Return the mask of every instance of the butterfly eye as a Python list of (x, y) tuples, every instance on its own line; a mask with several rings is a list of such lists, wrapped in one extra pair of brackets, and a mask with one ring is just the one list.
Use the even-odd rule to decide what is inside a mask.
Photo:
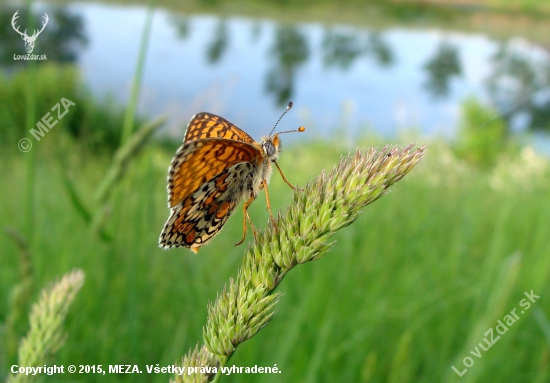
[(275, 155), (276, 153), (276, 149), (272, 141), (266, 141), (263, 145), (264, 150), (268, 157), (271, 157)]

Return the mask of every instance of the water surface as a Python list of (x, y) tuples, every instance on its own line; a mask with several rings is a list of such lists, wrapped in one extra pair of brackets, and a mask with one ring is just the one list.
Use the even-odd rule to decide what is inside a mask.
[[(282, 122), (282, 128), (289, 129), (305, 124), (311, 135), (326, 135), (344, 125), (355, 133), (370, 129), (385, 135), (393, 135), (401, 129), (414, 127), (424, 133), (453, 136), (460, 116), (460, 101), (472, 95), (497, 108), (518, 129), (548, 127), (550, 119), (550, 54), (545, 48), (520, 38), (498, 42), (482, 34), (453, 32), (430, 29), (423, 30), (394, 27), (383, 30), (352, 26), (309, 23), (287, 25), (266, 19), (176, 14), (160, 9), (155, 11), (148, 48), (139, 107), (139, 113), (151, 116), (166, 114), (170, 117), (170, 131), (181, 138), (183, 128), (192, 115), (200, 111), (208, 111), (224, 116), (257, 138), (267, 133), (291, 99), (296, 107)], [(50, 54), (50, 60), (73, 61), (81, 68), (85, 82), (98, 98), (110, 95), (122, 104), (127, 103), (147, 11), (144, 7), (75, 3), (59, 10), (42, 5), (35, 12), (49, 12), (55, 23), (65, 28), (55, 43), (42, 45), (37, 49)], [(16, 33), (12, 33), (11, 44), (23, 45)], [(5, 67), (13, 66), (8, 57), (4, 62)], [(11, 18), (11, 7), (2, 19)]]

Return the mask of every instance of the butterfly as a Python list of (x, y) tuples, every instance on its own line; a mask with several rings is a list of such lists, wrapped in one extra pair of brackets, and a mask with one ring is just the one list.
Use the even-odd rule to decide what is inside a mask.
[(245, 132), (224, 118), (210, 113), (198, 113), (189, 121), (183, 144), (177, 151), (169, 167), (167, 191), (170, 214), (159, 237), (159, 247), (166, 249), (177, 247), (187, 247), (195, 253), (218, 233), (241, 200), (245, 200), (243, 218), (243, 236), (236, 246), (244, 242), (247, 229), (246, 220), (248, 219), (253, 233), (256, 234), (247, 210), (261, 190), (265, 190), (267, 205), (272, 222), (276, 226), (271, 210), (267, 185), (272, 172), (272, 162), (276, 165), (283, 179), (291, 188), (296, 189), (285, 178), (277, 162), (281, 147), (279, 138), (280, 134), (306, 131), (303, 126), (296, 130), (272, 134), (280, 120), (293, 107), (291, 101), (268, 136), (257, 142)]

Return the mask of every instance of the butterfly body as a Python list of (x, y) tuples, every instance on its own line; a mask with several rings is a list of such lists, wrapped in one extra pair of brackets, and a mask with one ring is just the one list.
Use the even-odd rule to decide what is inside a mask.
[[(238, 127), (221, 117), (207, 113), (199, 113), (193, 117), (188, 126), (183, 145), (176, 152), (169, 169), (167, 190), (170, 215), (159, 238), (159, 246), (166, 249), (174, 247), (187, 247), (196, 252), (219, 232), (241, 200), (245, 200), (244, 213), (247, 218), (246, 209), (264, 187), (266, 188), (272, 173), (272, 163), (277, 160), (280, 150), (280, 143), (278, 134), (271, 135), (258, 143)], [(243, 227), (246, 234), (246, 221)]]

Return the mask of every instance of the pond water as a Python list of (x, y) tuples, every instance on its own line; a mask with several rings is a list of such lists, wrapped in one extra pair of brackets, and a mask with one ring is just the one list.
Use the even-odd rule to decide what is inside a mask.
[[(367, 129), (392, 137), (401, 129), (414, 127), (423, 133), (453, 137), (460, 114), (460, 103), (471, 94), (493, 105), (510, 121), (515, 130), (548, 128), (550, 119), (550, 54), (548, 49), (520, 38), (499, 42), (480, 34), (393, 27), (385, 30), (311, 23), (285, 25), (271, 20), (202, 14), (184, 15), (157, 9), (154, 14), (145, 64), (139, 113), (152, 117), (165, 113), (170, 119), (169, 132), (181, 140), (184, 128), (192, 115), (200, 111), (207, 111), (224, 116), (257, 138), (269, 131), (291, 99), (295, 107), (281, 123), (281, 130), (306, 125), (311, 135), (328, 135), (335, 129), (345, 126), (355, 132)], [(47, 53), (49, 60), (74, 61), (81, 68), (86, 85), (100, 98), (110, 95), (122, 104), (128, 101), (147, 10), (143, 7), (75, 3), (63, 8), (36, 7), (35, 12), (49, 12), (54, 25), (58, 26), (57, 42), (48, 44), (46, 36), (36, 53)], [(23, 41), (10, 28), (12, 43), (23, 46)], [(1, 20), (9, 20), (14, 12), (11, 8)], [(2, 65), (14, 65), (11, 55)]]

